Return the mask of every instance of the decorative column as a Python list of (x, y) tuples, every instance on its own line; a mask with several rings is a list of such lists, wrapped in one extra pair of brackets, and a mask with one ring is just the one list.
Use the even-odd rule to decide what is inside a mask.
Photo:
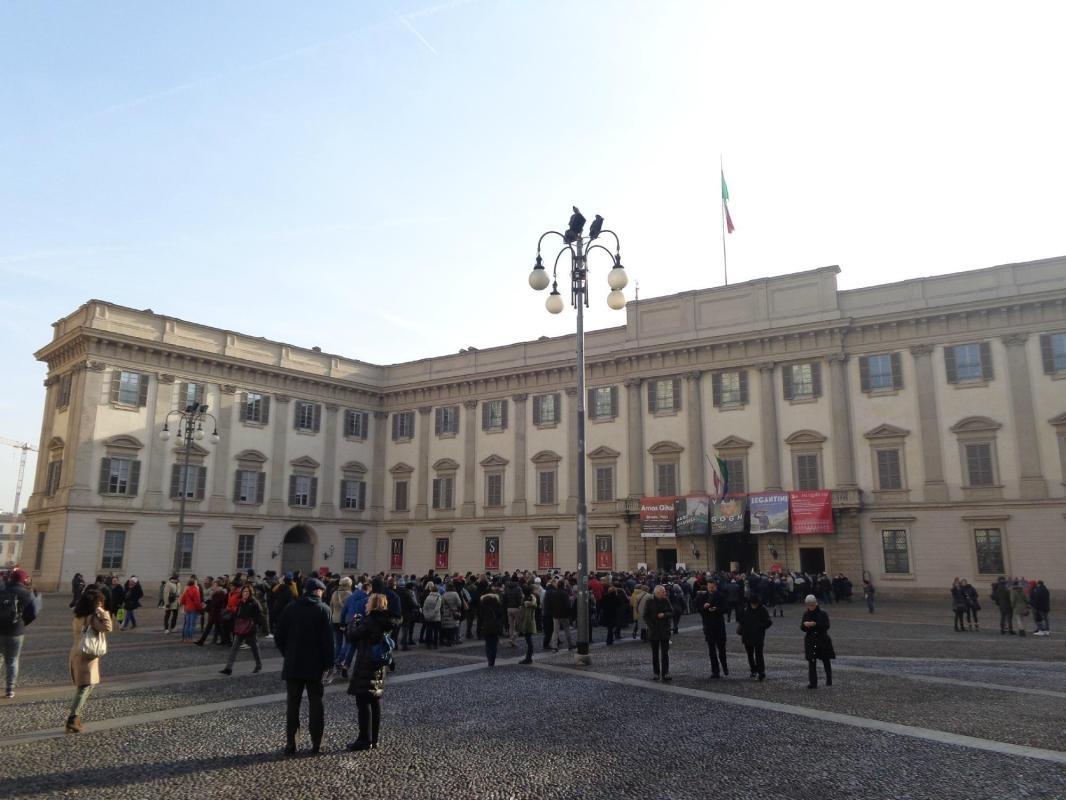
[(74, 381), (77, 391), (76, 399), (73, 395), (68, 413), (73, 432), (68, 441), (61, 477), (60, 489), (70, 488), (65, 502), (70, 505), (83, 505), (88, 503), (95, 492), (97, 472), (93, 462), (93, 447), (95, 436), (95, 425), (103, 383), (103, 364), (77, 371)]
[(230, 509), (232, 485), (234, 471), (230, 460), (232, 420), (236, 387), (228, 383), (220, 386), (220, 402), (216, 418), (220, 442), (213, 447), (212, 484), (212, 492), (208, 505), (209, 512), (224, 512)]
[(325, 405), (326, 414), (325, 435), (321, 488), (319, 493), (320, 505), (318, 515), (326, 517), (336, 516), (337, 508), (335, 497), (339, 489), (336, 478), (338, 426), (338, 418), (339, 406), (332, 404)]
[(567, 438), (568, 442), (567, 453), (568, 493), (566, 507), (566, 514), (576, 514), (578, 497), (577, 485), (578, 479), (578, 413), (577, 388), (572, 387), (565, 389), (569, 412), (567, 416), (569, 428)]
[(774, 381), (774, 362), (765, 362), (757, 365), (760, 373), (760, 424), (763, 458), (763, 478), (764, 488), (768, 491), (782, 491), (780, 448), (780, 440), (777, 417), (777, 398)]
[(915, 385), (917, 393), (924, 478), (923, 499), (928, 502), (946, 502), (948, 498), (948, 491), (943, 472), (943, 461), (938, 414), (936, 402), (935, 379), (931, 355), (934, 348), (932, 344), (920, 344), (910, 348), (915, 367)]
[(690, 477), (689, 486), (693, 492), (705, 491), (707, 488), (705, 478), (704, 436), (703, 429), (701, 393), (701, 371), (696, 371), (686, 374), (688, 385), (687, 399), (688, 409), (688, 442)]
[[(58, 376), (52, 376), (45, 379), (44, 384), (46, 390), (45, 407), (39, 444), (35, 476), (32, 487), (32, 493), (26, 506), (32, 511), (39, 509), (44, 495), (47, 474), (48, 446), (52, 437), (52, 425), (54, 420), (58, 398), (58, 388), (60, 380)], [(16, 514), (22, 509), (15, 509)], [(71, 389), (73, 393), (73, 380)], [(24, 542), (28, 541), (24, 536)]]
[(528, 512), (526, 495), (527, 487), (527, 423), (526, 419), (528, 394), (522, 393), (512, 396), (514, 411), (514, 478), (512, 516), (526, 516)]
[(1002, 337), (1002, 342), (1006, 346), (1012, 416), (1016, 433), (1020, 473), (1020, 494), (1023, 499), (1042, 499), (1048, 497), (1048, 486), (1041, 469), (1039, 447), (1027, 351), (1025, 345), (1029, 334), (1017, 333)]
[(857, 485), (855, 474), (850, 405), (846, 368), (848, 357), (844, 352), (829, 355), (830, 369), (830, 407), (832, 419), (833, 450), (836, 480), (836, 487), (840, 489), (855, 489)]
[(147, 463), (147, 470), (142, 475), (142, 484), (144, 491), (143, 508), (148, 509), (161, 509), (167, 496), (165, 487), (166, 477), (165, 473), (170, 443), (159, 440), (159, 433), (165, 424), (167, 415), (172, 408), (174, 375), (160, 372), (156, 377), (155, 391), (149, 393), (147, 414), (151, 427), (145, 443)]
[[(476, 516), (476, 462), (477, 400), (469, 399), (462, 402), (465, 410), (464, 429), (463, 500), (461, 513), (463, 517), (472, 518)], [(518, 420), (516, 412), (515, 426), (517, 431)]]
[(641, 385), (642, 381), (638, 378), (627, 378), (624, 382), (627, 392), (627, 446), (629, 497), (640, 497), (644, 495), (644, 450), (643, 411)]
[(372, 413), (373, 421), (373, 463), (370, 470), (371, 478), (371, 510), (370, 518), (379, 521), (384, 519), (385, 493), (388, 472), (386, 462), (386, 440), (388, 412), (377, 410)]
[(430, 415), (433, 407), (427, 406), (418, 407), (419, 418), (417, 423), (418, 449), (417, 484), (417, 501), (414, 514), (415, 519), (427, 519), (429, 506), (429, 456), (430, 434)]
[(291, 397), (282, 395), (274, 395), (275, 407), (271, 423), (273, 427), (272, 444), (270, 456), (270, 495), (268, 505), (268, 514), (279, 515), (286, 512), (288, 500), (288, 483), (286, 471), (287, 463), (286, 442), (291, 417), (288, 410)]

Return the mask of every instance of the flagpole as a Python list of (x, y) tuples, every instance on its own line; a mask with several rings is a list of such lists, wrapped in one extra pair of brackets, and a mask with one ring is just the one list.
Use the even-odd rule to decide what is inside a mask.
[[(724, 196), (721, 200), (721, 214), (722, 236), (723, 264), (724, 284), (728, 287), (727, 247), (726, 249), (726, 210)], [(720, 152), (720, 178), (724, 177), (724, 165), (722, 155)]]

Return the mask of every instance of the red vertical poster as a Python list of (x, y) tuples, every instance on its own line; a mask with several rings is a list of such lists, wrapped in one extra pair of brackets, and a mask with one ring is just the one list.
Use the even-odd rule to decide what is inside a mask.
[(450, 540), (447, 538), (437, 538), (436, 543), (435, 568), (439, 570), (447, 570), (449, 566), (449, 552)]
[(485, 538), (484, 564), (486, 570), (491, 571), (499, 570), (499, 536), (490, 536)]
[(613, 537), (609, 535), (600, 535), (596, 537), (596, 570), (613, 570)]
[(798, 535), (811, 534), (831, 534), (835, 532), (832, 511), (831, 490), (815, 490), (813, 491), (793, 491), (789, 493), (791, 520), (791, 533)]
[(538, 569), (543, 570), (548, 570), (554, 568), (554, 537), (550, 536), (540, 536), (538, 539)]
[(391, 540), (390, 569), (397, 570), (403, 570), (404, 541), (402, 538), (395, 538)]

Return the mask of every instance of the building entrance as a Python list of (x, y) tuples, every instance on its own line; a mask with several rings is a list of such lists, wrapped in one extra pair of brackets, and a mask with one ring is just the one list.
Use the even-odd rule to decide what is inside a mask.
[(677, 562), (677, 551), (675, 547), (668, 549), (658, 549), (656, 552), (656, 567), (658, 571), (665, 572), (669, 572), (674, 570)]
[(312, 530), (307, 525), (299, 525), (290, 529), (286, 534), (282, 542), (281, 555), (281, 567), (282, 573), (293, 572), (299, 570), (306, 576), (311, 574), (315, 542)]
[(800, 566), (800, 571), (807, 574), (819, 574), (825, 572), (825, 555), (824, 548), (818, 547), (812, 547), (804, 548), (799, 548)]
[(757, 538), (745, 533), (714, 535), (715, 557), (716, 568), (720, 571), (730, 571), (747, 572), (752, 569), (758, 570), (758, 542)]

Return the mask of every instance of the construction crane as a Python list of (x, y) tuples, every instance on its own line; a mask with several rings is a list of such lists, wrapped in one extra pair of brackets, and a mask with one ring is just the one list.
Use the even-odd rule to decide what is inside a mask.
[(25, 442), (19, 442), (2, 437), (0, 437), (0, 444), (6, 445), (21, 450), (21, 455), (18, 472), (16, 489), (14, 501), (13, 513), (17, 516), (21, 510), (19, 505), (22, 491), (27, 454), (29, 451), (38, 452), (37, 448)]

